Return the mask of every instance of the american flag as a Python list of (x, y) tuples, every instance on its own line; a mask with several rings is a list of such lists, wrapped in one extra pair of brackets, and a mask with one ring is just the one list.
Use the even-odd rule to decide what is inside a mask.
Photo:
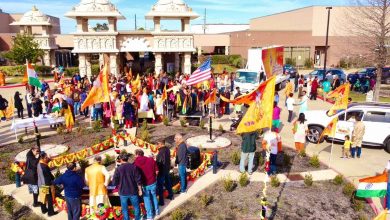
[(199, 68), (195, 70), (187, 81), (186, 85), (192, 85), (197, 84), (210, 78), (211, 78), (211, 58), (208, 58)]

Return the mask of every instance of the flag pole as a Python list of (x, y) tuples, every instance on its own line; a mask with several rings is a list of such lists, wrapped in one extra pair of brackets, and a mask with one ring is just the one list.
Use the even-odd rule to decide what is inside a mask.
[(330, 155), (328, 168), (332, 167), (331, 166), (331, 162), (333, 153), (334, 142), (334, 138), (333, 136), (331, 146), (331, 150)]

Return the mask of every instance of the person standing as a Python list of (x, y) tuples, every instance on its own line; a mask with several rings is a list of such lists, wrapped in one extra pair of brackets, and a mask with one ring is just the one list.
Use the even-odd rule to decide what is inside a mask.
[(164, 204), (163, 188), (165, 184), (165, 187), (168, 192), (168, 199), (172, 200), (173, 196), (172, 185), (169, 173), (171, 168), (171, 165), (170, 150), (165, 144), (165, 139), (162, 139), (157, 142), (158, 153), (156, 159), (157, 164), (159, 172), (158, 171), (157, 182), (157, 189), (159, 197), (159, 205), (163, 206)]
[(327, 94), (329, 93), (331, 89), (331, 85), (330, 81), (326, 79), (322, 84), (323, 92), (323, 100), (326, 101), (327, 99)]
[(82, 177), (77, 173), (77, 168), (76, 163), (72, 162), (72, 163), (67, 164), (67, 169), (64, 174), (63, 174), (54, 180), (54, 185), (63, 185), (65, 193), (65, 199), (68, 212), (68, 220), (79, 220), (81, 215), (81, 197), (84, 185), (84, 181)]
[(351, 149), (351, 154), (352, 158), (355, 158), (355, 151), (356, 149), (357, 157), (358, 158), (360, 158), (363, 139), (365, 132), (365, 126), (363, 122), (361, 121), (362, 119), (361, 115), (356, 117), (356, 123), (355, 121), (354, 128), (352, 134), (352, 138), (353, 146)]
[(292, 121), (294, 107), (294, 103), (295, 101), (293, 97), (293, 93), (291, 93), (290, 92), (289, 97), (286, 102), (287, 106), (288, 114), (288, 122), (291, 123)]
[(17, 92), (15, 92), (14, 99), (14, 106), (17, 110), (17, 112), (18, 118), (19, 118), (23, 119), (24, 117), (23, 116), (23, 112), (24, 108), (22, 102), (24, 101), (20, 98), (20, 94), (17, 90)]
[(158, 169), (157, 164), (153, 158), (149, 157), (145, 157), (142, 149), (138, 149), (135, 151), (136, 157), (134, 164), (135, 166), (140, 169), (142, 178), (143, 192), (143, 197), (147, 214), (147, 219), (152, 219), (159, 214), (159, 207), (157, 197), (157, 179)]
[(265, 129), (267, 131), (265, 131), (262, 143), (263, 149), (270, 152), (270, 168), (268, 172), (268, 175), (271, 175), (276, 174), (276, 161), (277, 155), (280, 149), (278, 149), (279, 143), (281, 142), (281, 138), (280, 136), (275, 129), (277, 128), (273, 127), (272, 127), (271, 131), (269, 128)]
[(28, 115), (29, 118), (32, 118), (32, 101), (33, 97), (31, 93), (28, 90), (25, 97)]
[(303, 93), (304, 81), (304, 77), (305, 76), (301, 75), (298, 81), (298, 96), (299, 98), (303, 95), (302, 91)]
[(24, 184), (28, 184), (28, 189), (30, 194), (33, 194), (33, 207), (37, 207), (39, 206), (38, 197), (38, 186), (37, 167), (39, 162), (40, 156), (40, 151), (38, 146), (34, 146), (28, 152), (26, 156), (26, 168), (25, 173), (22, 177), (22, 182), (23, 180)]
[(390, 212), (389, 213), (390, 207), (390, 177), (389, 179), (390, 175), (390, 160), (389, 160), (386, 167), (384, 172), (387, 172), (388, 173), (387, 186), (386, 202), (386, 207), (388, 211), (389, 214)]
[(5, 121), (6, 119), (6, 110), (8, 106), (8, 101), (0, 95), (0, 119)]
[(319, 86), (318, 81), (318, 77), (316, 76), (312, 82), (311, 88), (312, 89), (307, 91), (310, 92), (310, 100), (316, 100), (317, 96), (317, 91)]
[(71, 132), (74, 125), (74, 120), (72, 112), (69, 104), (65, 101), (63, 101), (62, 104), (62, 108), (61, 112), (63, 116), (64, 114), (66, 128), (68, 133)]
[(300, 106), (299, 113), (305, 113), (307, 111), (308, 107), (308, 100), (309, 96), (308, 98), (306, 91), (303, 91), (302, 94), (300, 102), (294, 105), (298, 105)]
[(243, 173), (247, 170), (245, 170), (245, 164), (248, 157), (248, 172), (250, 176), (253, 172), (253, 162), (255, 154), (256, 148), (256, 139), (258, 135), (257, 131), (253, 132), (243, 133), (242, 136), (241, 156), (240, 161), (240, 172)]
[(45, 152), (41, 152), (40, 156), (40, 160), (37, 167), (38, 184), (41, 203), (41, 211), (43, 214), (47, 213), (49, 217), (53, 216), (57, 214), (54, 210), (53, 202), (55, 198), (55, 192), (53, 183), (54, 177), (48, 165), (48, 163), (50, 160), (48, 156)]
[(285, 106), (287, 106), (287, 99), (289, 98), (289, 94), (292, 93), (293, 93), (293, 83), (289, 80), (288, 80), (286, 85), (285, 92)]
[(175, 163), (178, 165), (178, 168), (180, 180), (180, 187), (181, 193), (186, 193), (187, 187), (187, 175), (186, 171), (188, 156), (187, 147), (185, 143), (181, 134), (176, 134), (174, 139), (177, 146), (177, 150), (176, 159)]
[(275, 131), (278, 132), (279, 132), (280, 124), (280, 118), (281, 108), (278, 107), (277, 102), (274, 102), (273, 114), (272, 123), (272, 127), (275, 127)]
[(141, 214), (139, 196), (143, 196), (142, 187), (142, 179), (141, 174), (138, 168), (134, 165), (128, 162), (129, 158), (129, 154), (121, 154), (119, 157), (121, 164), (115, 171), (113, 178), (113, 184), (119, 188), (119, 192), (121, 204), (122, 214), (124, 220), (130, 220), (128, 210), (128, 202), (129, 200), (134, 209), (135, 220), (141, 220)]
[(306, 135), (308, 131), (308, 126), (306, 122), (305, 115), (304, 113), (300, 113), (298, 118), (294, 123), (294, 128), (293, 128), (295, 147), (297, 152), (300, 152), (305, 149), (306, 137)]
[(298, 87), (300, 75), (298, 74), (297, 73), (294, 79), (294, 92), (297, 92), (298, 91)]
[(73, 92), (72, 97), (74, 104), (73, 103), (74, 109), (74, 115), (76, 116), (80, 113), (81, 101), (80, 103), (81, 99), (81, 91), (76, 87)]
[(110, 180), (110, 175), (105, 167), (106, 166), (101, 165), (102, 161), (102, 160), (101, 156), (95, 156), (93, 164), (86, 168), (85, 173), (85, 181), (86, 185), (89, 187), (89, 203), (90, 207), (96, 210), (96, 206), (101, 203), (105, 204), (109, 204), (108, 196), (107, 191), (107, 187)]

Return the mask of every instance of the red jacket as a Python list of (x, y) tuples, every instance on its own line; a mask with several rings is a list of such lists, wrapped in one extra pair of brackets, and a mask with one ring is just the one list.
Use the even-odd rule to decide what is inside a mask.
[(143, 156), (138, 156), (135, 160), (133, 164), (141, 170), (142, 182), (144, 186), (146, 186), (156, 183), (156, 178), (158, 170), (157, 164), (153, 158), (151, 158)]

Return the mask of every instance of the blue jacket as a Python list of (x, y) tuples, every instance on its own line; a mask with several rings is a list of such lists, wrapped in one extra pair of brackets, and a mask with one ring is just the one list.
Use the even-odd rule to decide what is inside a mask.
[(80, 198), (82, 194), (83, 188), (85, 185), (83, 178), (80, 175), (73, 171), (69, 170), (68, 170), (62, 175), (53, 181), (55, 185), (64, 185), (65, 197), (72, 198)]

